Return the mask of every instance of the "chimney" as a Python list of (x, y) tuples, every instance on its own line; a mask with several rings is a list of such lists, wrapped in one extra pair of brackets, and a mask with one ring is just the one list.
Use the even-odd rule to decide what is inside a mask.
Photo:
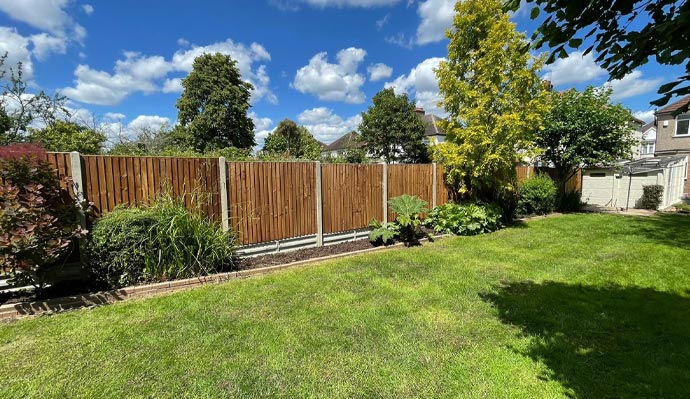
[(424, 108), (418, 107), (416, 108), (415, 109), (415, 113), (421, 116), (425, 115), (425, 111)]

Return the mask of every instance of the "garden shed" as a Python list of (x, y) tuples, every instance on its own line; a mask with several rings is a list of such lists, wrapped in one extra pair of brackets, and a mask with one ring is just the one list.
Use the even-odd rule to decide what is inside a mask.
[(675, 155), (642, 159), (629, 162), (612, 167), (589, 168), (584, 170), (582, 180), (582, 199), (589, 204), (613, 208), (636, 208), (642, 196), (644, 185), (661, 185), (664, 189), (661, 206), (662, 209), (681, 201), (684, 183), (687, 178), (688, 160), (687, 155)]

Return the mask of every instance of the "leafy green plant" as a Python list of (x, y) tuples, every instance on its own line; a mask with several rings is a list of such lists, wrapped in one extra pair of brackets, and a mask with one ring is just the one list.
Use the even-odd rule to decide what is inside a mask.
[(399, 227), (394, 223), (381, 223), (376, 220), (372, 220), (369, 225), (372, 230), (369, 235), (370, 242), (374, 245), (389, 245), (393, 243), (399, 232)]
[(570, 191), (561, 197), (559, 206), (559, 210), (565, 212), (578, 212), (583, 210), (585, 204), (582, 200), (582, 193), (577, 191)]
[(519, 197), (517, 205), (517, 213), (523, 215), (541, 215), (553, 212), (555, 206), (557, 191), (556, 185), (550, 177), (539, 174), (526, 179), (520, 184), (519, 191)]
[(25, 146), (20, 146), (14, 151), (6, 148), (0, 151), (0, 191), (0, 257), (1, 271), (10, 274), (12, 282), (19, 285), (31, 284), (40, 289), (53, 280), (60, 268), (60, 261), (71, 251), (73, 241), (86, 233), (79, 226), (79, 207), (60, 186), (60, 181), (51, 166), (43, 160), (41, 152), (34, 152)]
[(664, 189), (662, 185), (647, 185), (643, 187), (643, 194), (639, 202), (639, 206), (643, 209), (653, 210), (657, 210), (661, 204), (663, 195)]
[(681, 203), (674, 205), (674, 209), (678, 212), (683, 213), (690, 213), (690, 204), (686, 203)]
[(404, 194), (388, 201), (389, 207), (396, 216), (395, 222), (397, 223), (399, 229), (398, 238), (404, 242), (406, 246), (414, 245), (419, 243), (419, 237), (423, 235), (420, 229), (422, 223), (421, 214), (428, 211), (427, 206), (427, 202), (415, 196)]
[(152, 205), (138, 208), (119, 208), (106, 215), (95, 224), (90, 245), (90, 269), (95, 279), (109, 287), (120, 287), (144, 282), (161, 281), (212, 274), (223, 270), (232, 264), (234, 252), (234, 237), (231, 233), (222, 231), (220, 227), (197, 212), (188, 211), (181, 201), (165, 194), (158, 198)]
[(501, 227), (501, 209), (498, 205), (479, 203), (469, 203), (465, 204), (447, 203), (433, 209), (427, 216), (424, 223), (438, 232), (459, 235), (475, 235), (495, 231)]

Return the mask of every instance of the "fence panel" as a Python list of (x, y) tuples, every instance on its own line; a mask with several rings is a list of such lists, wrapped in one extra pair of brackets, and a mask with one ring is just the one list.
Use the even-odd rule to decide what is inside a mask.
[(240, 244), (246, 245), (308, 235), (316, 233), (315, 163), (305, 162), (228, 162), (228, 197), (230, 205), (230, 223), (237, 233)]
[(436, 184), (437, 200), (436, 205), (439, 206), (451, 201), (451, 192), (448, 187), (445, 181), (445, 171), (443, 165), (439, 164), (436, 164), (437, 181)]
[[(404, 194), (415, 195), (428, 202), (430, 208), (433, 200), (433, 164), (395, 164), (393, 165), (388, 165), (388, 199), (390, 199)], [(395, 216), (389, 209), (388, 214), (388, 220), (393, 220)]]
[(62, 189), (67, 193), (74, 199), (74, 191), (71, 186), (71, 183), (65, 182), (63, 178), (72, 176), (71, 159), (71, 153), (57, 153), (51, 152), (46, 154), (46, 161), (55, 167), (58, 178), (63, 179), (60, 184)]
[(322, 169), (323, 226), (324, 234), (366, 228), (372, 219), (383, 220), (382, 198), (383, 194), (383, 165), (337, 164), (323, 164)]

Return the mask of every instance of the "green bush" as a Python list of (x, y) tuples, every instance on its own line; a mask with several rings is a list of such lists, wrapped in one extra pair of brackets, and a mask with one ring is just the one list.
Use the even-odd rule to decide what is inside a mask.
[(557, 191), (556, 186), (552, 179), (545, 175), (536, 175), (526, 179), (520, 184), (519, 191), (519, 195), (516, 212), (521, 215), (541, 215), (553, 212), (555, 206)]
[(563, 195), (560, 200), (560, 211), (565, 212), (578, 212), (584, 209), (585, 204), (582, 200), (582, 196), (581, 192), (572, 191)]
[(162, 196), (151, 207), (131, 208), (119, 208), (106, 215), (95, 224), (90, 245), (90, 269), (95, 279), (109, 287), (119, 287), (146, 282), (163, 281), (211, 274), (222, 271), (231, 266), (234, 252), (234, 236), (228, 232), (223, 232), (221, 228), (196, 212), (191, 212), (185, 208), (183, 204), (169, 196)]
[(475, 235), (495, 231), (501, 227), (501, 207), (492, 204), (474, 203), (463, 204), (451, 203), (447, 203), (433, 209), (427, 216), (424, 223), (438, 232), (459, 235)]
[(657, 210), (661, 204), (662, 200), (663, 191), (663, 186), (659, 185), (647, 185), (643, 187), (643, 194), (639, 202), (639, 207), (643, 209), (653, 210)]
[(679, 203), (675, 205), (674, 204), (674, 208), (677, 212), (684, 213), (690, 213), (690, 204), (686, 203)]
[(415, 245), (419, 243), (419, 238), (425, 235), (421, 229), (422, 222), (421, 218), (421, 214), (427, 211), (427, 202), (415, 196), (405, 194), (387, 201), (392, 212), (396, 214), (396, 218), (393, 222), (387, 223), (381, 223), (375, 220), (370, 223), (370, 227), (373, 228), (369, 236), (370, 241), (375, 245), (383, 244), (387, 245), (392, 243), (396, 240), (400, 240), (407, 246)]

